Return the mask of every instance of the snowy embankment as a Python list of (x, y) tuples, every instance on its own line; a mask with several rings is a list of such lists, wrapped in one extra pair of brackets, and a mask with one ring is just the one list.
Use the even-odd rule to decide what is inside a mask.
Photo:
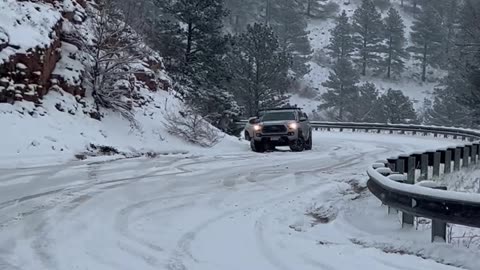
[(107, 110), (101, 112), (106, 116), (99, 122), (83, 112), (83, 106), (77, 102), (73, 96), (67, 93), (52, 91), (44, 98), (42, 106), (38, 107), (31, 103), (21, 102), (13, 105), (7, 104), (0, 104), (0, 126), (5, 127), (0, 144), (0, 167), (19, 167), (37, 163), (55, 163), (75, 159), (74, 155), (83, 153), (89, 149), (91, 144), (98, 146), (111, 146), (119, 151), (133, 156), (150, 152), (159, 154), (180, 153), (198, 153), (208, 151), (226, 153), (248, 148), (244, 143), (233, 137), (225, 136), (219, 144), (210, 149), (205, 149), (189, 144), (174, 136), (170, 135), (164, 126), (166, 112), (176, 112), (181, 109), (182, 105), (173, 95), (163, 91), (150, 93), (145, 90), (142, 94), (146, 97), (151, 98), (150, 102), (142, 108), (136, 108), (136, 119), (140, 125), (140, 130), (132, 129), (129, 122), (119, 115)]
[(450, 270), (462, 268), (476, 270), (480, 262), (479, 251), (437, 243), (431, 244), (429, 230), (402, 229), (397, 216), (387, 215), (385, 207), (366, 191), (366, 167), (379, 159), (394, 155), (444, 146), (452, 142), (443, 139), (409, 136), (355, 133), (328, 133), (314, 132), (314, 150), (301, 153), (281, 152), (255, 154), (244, 148), (235, 153), (191, 156), (164, 156), (154, 159), (143, 158), (88, 164), (82, 162), (60, 166), (39, 167), (22, 170), (1, 170), (0, 180), (2, 184), (0, 210), (0, 265), (8, 269), (69, 269), (127, 269), (210, 270), (243, 269), (281, 270), (293, 269), (312, 270), (395, 269)]
[(0, 77), (0, 124), (3, 128), (0, 145), (0, 168), (14, 168), (44, 164), (61, 163), (90, 155), (107, 154), (116, 157), (181, 153), (198, 153), (206, 151), (218, 151), (227, 152), (245, 148), (245, 144), (232, 137), (225, 136), (217, 146), (207, 150), (187, 143), (170, 134), (165, 126), (167, 114), (175, 114), (184, 109), (182, 103), (174, 97), (170, 88), (171, 82), (164, 70), (161, 57), (143, 44), (137, 44), (136, 49), (149, 55), (129, 63), (130, 81), (134, 81), (134, 89), (123, 100), (133, 108), (138, 128), (133, 129), (130, 122), (110, 110), (96, 107), (90, 90), (86, 85), (90, 55), (78, 48), (91, 43), (95, 33), (94, 20), (90, 17), (94, 9), (88, 2), (72, 0), (35, 2), (10, 0), (0, 1), (0, 68), (3, 72)]

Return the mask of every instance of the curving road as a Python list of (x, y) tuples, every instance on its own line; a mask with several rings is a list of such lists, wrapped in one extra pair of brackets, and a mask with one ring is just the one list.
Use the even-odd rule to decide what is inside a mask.
[[(313, 151), (298, 153), (283, 151), (264, 154), (250, 153), (246, 144), (244, 151), (220, 156), (167, 156), (155, 159), (135, 159), (91, 164), (75, 162), (61, 165), (0, 171), (0, 269), (43, 270), (106, 269), (228, 270), (371, 269), (458, 269), (429, 259), (382, 250), (377, 245), (395, 239), (402, 245), (402, 237), (414, 236), (423, 244), (428, 244), (428, 233), (401, 230), (395, 217), (386, 216), (386, 210), (364, 190), (366, 180), (364, 170), (372, 162), (395, 154), (443, 146), (448, 142), (433, 138), (363, 134), (315, 133), (315, 145)], [(365, 243), (373, 239), (378, 247), (369, 247)]]

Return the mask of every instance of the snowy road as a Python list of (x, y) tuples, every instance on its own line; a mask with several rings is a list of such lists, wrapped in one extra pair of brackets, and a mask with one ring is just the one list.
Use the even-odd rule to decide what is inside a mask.
[(404, 152), (428, 149), (449, 144), (441, 139), (401, 136), (328, 133), (316, 133), (314, 151), (301, 153), (281, 152), (262, 154), (250, 153), (246, 144), (244, 152), (207, 156), (167, 156), (154, 159), (138, 159), (89, 164), (75, 162), (63, 165), (0, 171), (0, 269), (42, 270), (105, 269), (229, 270), (386, 269), (427, 269), (444, 270), (457, 268), (414, 256), (385, 253), (381, 248), (368, 248), (366, 242), (371, 241), (376, 245), (398, 241), (400, 246), (415, 240), (421, 245), (430, 246), (428, 232), (401, 230), (395, 216), (386, 216), (386, 210), (362, 188), (366, 185), (365, 168), (374, 161)]

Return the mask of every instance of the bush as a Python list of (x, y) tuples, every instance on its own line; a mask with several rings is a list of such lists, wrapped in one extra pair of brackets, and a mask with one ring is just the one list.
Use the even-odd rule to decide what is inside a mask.
[(340, 10), (340, 6), (336, 2), (330, 1), (324, 7), (324, 13), (325, 13), (327, 17), (334, 17), (338, 12)]
[(211, 147), (218, 143), (222, 138), (220, 131), (219, 131), (211, 125), (202, 117), (189, 107), (188, 109), (183, 112), (174, 113), (168, 112), (165, 113), (165, 122), (163, 123), (167, 130), (170, 134), (181, 138), (188, 142), (199, 145), (203, 147)]
[(318, 91), (314, 88), (310, 86), (306, 86), (298, 90), (298, 95), (303, 98), (311, 99), (315, 99), (318, 95)]
[(332, 65), (332, 61), (331, 59), (323, 49), (319, 49), (314, 52), (312, 59), (312, 61), (320, 66), (325, 67), (331, 66)]

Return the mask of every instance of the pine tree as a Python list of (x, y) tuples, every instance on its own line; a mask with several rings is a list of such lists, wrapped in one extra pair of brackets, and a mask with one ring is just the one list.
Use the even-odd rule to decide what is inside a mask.
[[(211, 54), (215, 55), (217, 50), (225, 45), (225, 41), (222, 35), (223, 25), (223, 20), (227, 13), (223, 5), (222, 0), (186, 0), (182, 1), (170, 0), (158, 0), (158, 3), (162, 9), (163, 13), (168, 15), (173, 18), (172, 21), (182, 26), (183, 58), (182, 64), (186, 67), (194, 69), (197, 63), (203, 68), (207, 67), (200, 62), (206, 60), (204, 56)], [(224, 52), (222, 47), (221, 52)]]
[[(458, 103), (458, 92), (454, 90), (449, 87), (445, 88), (436, 88), (434, 92), (434, 100), (430, 107), (426, 108), (424, 119), (427, 124), (455, 127), (454, 126), (468, 127), (472, 127), (473, 121), (472, 113), (467, 107), (462, 104)], [(449, 82), (454, 82), (451, 78)], [(461, 81), (458, 83), (462, 83)]]
[(374, 5), (378, 8), (383, 11), (387, 9), (391, 6), (391, 4), (390, 0), (373, 0)]
[(234, 94), (239, 103), (245, 109), (244, 114), (249, 116), (256, 115), (259, 109), (267, 107), (275, 107), (285, 105), (287, 101), (286, 93), (290, 84), (288, 73), (290, 61), (286, 54), (280, 48), (277, 38), (270, 27), (261, 24), (247, 25), (247, 31), (235, 37), (233, 40), (232, 50), (227, 55), (226, 60), (231, 76), (229, 87)]
[(397, 10), (393, 8), (389, 8), (388, 15), (385, 19), (385, 35), (387, 44), (386, 45), (386, 58), (382, 62), (382, 66), (386, 68), (386, 75), (389, 80), (392, 76), (392, 74), (400, 75), (404, 69), (405, 61), (409, 56), (405, 49), (405, 45), (406, 41), (404, 32), (405, 26), (401, 17)]
[(254, 0), (225, 0), (225, 7), (229, 10), (229, 14), (227, 18), (227, 23), (230, 27), (233, 33), (239, 33), (245, 30), (246, 26), (251, 22), (256, 21), (257, 14), (258, 2)]
[(384, 118), (384, 122), (393, 124), (408, 123), (413, 123), (417, 122), (417, 115), (413, 106), (413, 104), (409, 97), (405, 96), (401, 90), (394, 90), (390, 89), (380, 97), (380, 101), (382, 105), (382, 109)]
[(309, 72), (309, 66), (307, 62), (310, 60), (312, 51), (308, 37), (307, 22), (302, 12), (302, 7), (299, 2), (290, 0), (278, 0), (270, 3), (270, 15), (269, 24), (272, 28), (274, 32), (278, 37), (280, 47), (287, 53), (291, 55), (293, 63), (291, 68), (297, 78), (300, 78)]
[(337, 61), (344, 58), (349, 57), (353, 50), (352, 27), (348, 20), (348, 17), (344, 9), (341, 15), (337, 19), (337, 23), (334, 28), (330, 30), (331, 35), (330, 39), (330, 43), (327, 47), (328, 52), (331, 57), (336, 59)]
[(183, 96), (186, 102), (199, 114), (218, 127), (223, 128), (224, 124), (217, 126), (228, 118), (233, 119), (238, 110), (232, 95), (224, 90), (228, 73), (223, 58), (227, 50), (227, 39), (223, 34), (223, 21), (227, 13), (221, 0), (156, 0), (161, 9), (163, 18), (167, 18), (170, 26), (177, 26), (172, 28), (180, 32), (176, 36), (176, 54), (171, 56), (174, 60), (171, 67), (172, 75), (176, 81), (177, 89)]
[(367, 68), (370, 66), (377, 66), (379, 61), (379, 54), (383, 49), (382, 45), (383, 39), (383, 24), (381, 19), (381, 15), (376, 9), (372, 1), (370, 0), (363, 0), (361, 6), (355, 10), (353, 17), (354, 43), (358, 53), (357, 63), (361, 66), (361, 74), (365, 76), (367, 72)]
[(328, 89), (322, 96), (323, 103), (319, 107), (319, 109), (333, 109), (337, 113), (336, 118), (337, 121), (346, 121), (350, 119), (353, 111), (354, 103), (358, 96), (358, 90), (356, 85), (359, 81), (359, 76), (348, 59), (340, 58), (336, 64), (332, 72), (329, 73), (328, 80), (321, 84)]
[(422, 81), (426, 81), (427, 66), (430, 65), (435, 66), (436, 62), (435, 56), (438, 56), (441, 52), (441, 45), (443, 36), (442, 34), (441, 21), (437, 13), (431, 6), (427, 5), (424, 10), (420, 13), (418, 18), (412, 27), (411, 37), (412, 39), (413, 45), (407, 49), (414, 54), (414, 58), (421, 62), (422, 71), (421, 76)]
[(351, 121), (356, 122), (368, 122), (373, 123), (378, 122), (382, 120), (381, 115), (381, 108), (379, 100), (379, 95), (378, 91), (376, 87), (373, 83), (367, 82), (362, 85), (358, 87), (358, 95), (357, 99), (353, 101), (354, 109)]

